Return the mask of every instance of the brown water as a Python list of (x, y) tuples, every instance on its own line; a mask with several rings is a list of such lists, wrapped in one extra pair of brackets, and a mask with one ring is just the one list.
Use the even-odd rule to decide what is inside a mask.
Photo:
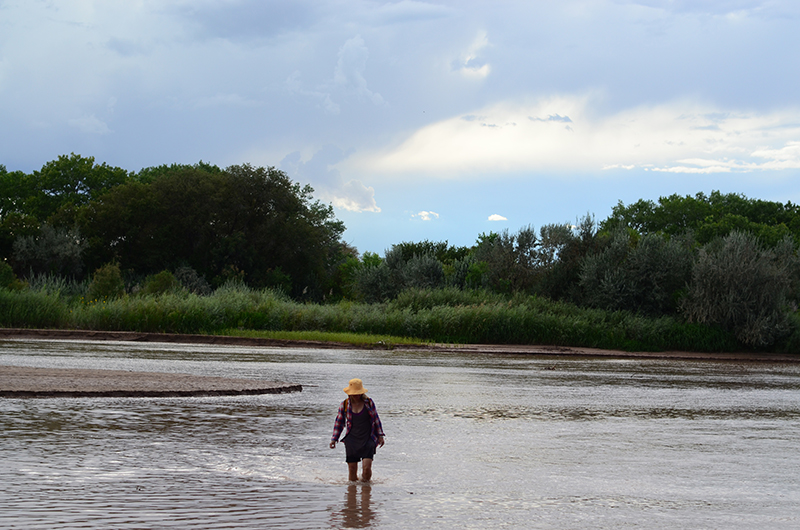
[[(0, 341), (0, 364), (160, 371), (282, 380), (304, 384), (300, 394), (218, 398), (129, 398), (1, 400), (0, 439), (0, 527), (33, 529), (86, 528), (649, 528), (798, 528), (800, 521), (800, 365), (437, 354), (45, 341)], [(387, 445), (376, 454), (372, 486), (348, 484), (343, 448), (327, 449), (336, 409), (349, 378), (361, 376), (377, 405), (387, 434)]]

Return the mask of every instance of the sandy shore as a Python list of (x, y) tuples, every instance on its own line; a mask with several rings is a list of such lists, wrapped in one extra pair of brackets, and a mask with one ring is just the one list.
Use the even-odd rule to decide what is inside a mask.
[[(458, 345), (430, 344), (421, 346), (411, 345), (393, 345), (394, 350), (431, 352), (538, 355), (561, 356), (636, 358), (746, 361), (753, 362), (800, 362), (800, 352), (796, 355), (749, 352), (719, 352), (711, 353), (676, 351), (654, 352), (633, 352), (576, 347), (569, 347), (542, 345), (492, 345), (476, 344)], [(275, 339), (179, 334), (127, 332), (123, 331), (47, 330), (0, 328), (0, 339), (33, 339), (155, 342), (252, 346), (269, 347), (298, 347), (332, 349), (338, 348), (353, 349), (359, 347), (347, 343), (312, 341), (297, 341)], [(376, 349), (375, 347), (363, 346), (364, 349)]]
[(174, 397), (269, 394), (302, 391), (301, 385), (268, 381), (147, 372), (133, 372), (109, 370), (33, 368), (0, 365), (0, 397)]

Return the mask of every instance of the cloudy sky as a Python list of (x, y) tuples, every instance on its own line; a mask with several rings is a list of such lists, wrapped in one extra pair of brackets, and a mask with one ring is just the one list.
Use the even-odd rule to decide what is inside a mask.
[(793, 0), (684, 0), (436, 1), (301, 0), (0, 0), (0, 162), (10, 170), (32, 171), (61, 154), (76, 153), (131, 170), (160, 164), (208, 162), (223, 166), (244, 163), (279, 167), (300, 183), (313, 185), (316, 197), (331, 204), (348, 229), (344, 238), (360, 250), (381, 253), (394, 243), (426, 239), (470, 246), (479, 233), (556, 222), (573, 222), (588, 212), (605, 219), (616, 203), (718, 190), (770, 200), (800, 202), (800, 2)]

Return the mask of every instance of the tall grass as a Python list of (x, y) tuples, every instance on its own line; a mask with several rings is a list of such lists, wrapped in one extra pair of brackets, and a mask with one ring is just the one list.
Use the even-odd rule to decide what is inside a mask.
[(731, 333), (706, 325), (685, 323), (669, 317), (649, 318), (627, 312), (590, 309), (530, 296), (505, 297), (480, 291), (418, 289), (404, 292), (393, 302), (378, 304), (366, 304), (347, 301), (329, 305), (298, 303), (272, 290), (255, 291), (240, 285), (226, 285), (208, 296), (179, 292), (142, 296), (130, 296), (104, 301), (90, 301), (64, 296), (57, 290), (0, 291), (0, 326), (182, 333), (222, 333), (229, 329), (296, 332), (350, 333), (412, 338), (424, 341), (453, 343), (545, 344), (643, 351), (685, 350), (690, 351), (734, 351), (742, 348)]
[(45, 291), (27, 289), (19, 291), (14, 290), (0, 289), (0, 326), (6, 327), (29, 328), (61, 328), (70, 326), (70, 307), (59, 294), (50, 294)]

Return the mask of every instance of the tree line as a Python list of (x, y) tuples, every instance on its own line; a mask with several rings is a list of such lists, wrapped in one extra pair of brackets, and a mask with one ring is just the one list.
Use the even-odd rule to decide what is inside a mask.
[(30, 173), (10, 172), (0, 165), (0, 254), (20, 277), (48, 273), (82, 279), (107, 263), (116, 264), (132, 283), (165, 270), (190, 269), (215, 288), (229, 279), (239, 279), (256, 288), (277, 287), (297, 297), (319, 298), (336, 287), (334, 281), (338, 262), (354, 251), (339, 240), (345, 226), (335, 218), (332, 207), (313, 199), (311, 187), (298, 185), (280, 170), (239, 164), (223, 169), (201, 162), (194, 165), (161, 165), (134, 173), (97, 163), (92, 159), (73, 154), (45, 164), (41, 170)]
[(388, 249), (384, 258), (365, 254), (360, 263), (352, 262), (348, 274), (351, 296), (373, 302), (392, 300), (408, 288), (437, 288), (480, 289), (510, 295), (521, 293), (608, 311), (626, 311), (656, 318), (670, 316), (731, 331), (742, 344), (753, 347), (769, 346), (798, 330), (797, 308), (800, 301), (800, 263), (796, 249), (800, 238), (800, 207), (789, 202), (785, 204), (747, 198), (737, 194), (718, 193), (663, 197), (657, 202), (642, 200), (629, 206), (619, 203), (608, 218), (598, 224), (590, 213), (575, 223), (546, 224), (537, 231), (531, 226), (522, 227), (519, 231), (481, 234), (473, 247), (453, 247), (444, 242), (399, 243)]
[[(796, 248), (800, 238), (800, 206), (719, 193), (673, 196), (614, 206), (611, 215), (598, 223), (590, 213), (575, 221), (478, 235), (474, 245), (461, 247), (434, 241), (404, 242), (392, 245), (382, 256), (367, 251), (362, 255), (341, 240), (345, 225), (335, 218), (332, 208), (314, 199), (312, 188), (295, 183), (283, 171), (244, 164), (221, 168), (205, 163), (151, 167), (134, 172), (96, 163), (92, 157), (62, 156), (29, 174), (0, 167), (0, 253), (8, 271), (29, 282), (46, 274), (85, 283), (94, 278), (97, 295), (158, 292), (177, 286), (202, 294), (233, 280), (257, 289), (275, 288), (300, 301), (333, 302), (346, 299), (375, 304), (391, 302), (407, 290), (468, 290), (509, 297), (524, 295), (614, 312), (623, 311), (655, 318), (667, 316), (733, 332), (742, 345), (764, 348), (800, 331), (797, 310), (800, 294), (800, 267)], [(0, 283), (11, 285), (13, 275), (0, 272)]]

